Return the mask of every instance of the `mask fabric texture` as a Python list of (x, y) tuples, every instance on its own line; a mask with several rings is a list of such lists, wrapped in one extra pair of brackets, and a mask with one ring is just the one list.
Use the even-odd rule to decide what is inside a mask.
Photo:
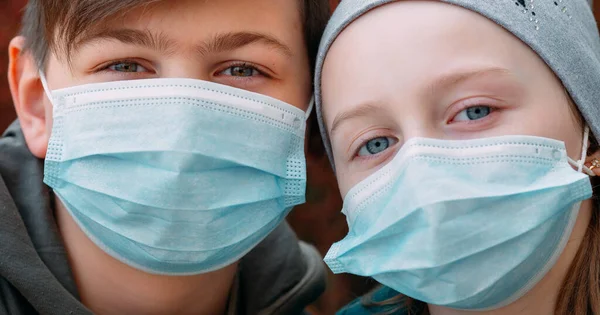
[(204, 273), (222, 268), (240, 259), (282, 222), (292, 207), (304, 202), (306, 179), (306, 165), (304, 155), (304, 138), (307, 116), (302, 110), (267, 96), (209, 82), (190, 79), (154, 79), (91, 84), (50, 92), (42, 75), (46, 92), (53, 103), (53, 126), (45, 164), (45, 181), (63, 203), (73, 218), (92, 241), (111, 256), (133, 267), (153, 274), (184, 275)]
[[(371, 277), (399, 292), (423, 302), (459, 309), (480, 310), (499, 308), (513, 302), (533, 287), (556, 262), (568, 240), (582, 200), (592, 197), (592, 189), (588, 175), (578, 172), (571, 167), (564, 143), (551, 139), (528, 136), (505, 136), (494, 138), (454, 141), (417, 138), (407, 141), (391, 162), (354, 187), (345, 197), (343, 212), (347, 217), (349, 233), (343, 240), (333, 245), (324, 260), (335, 274), (344, 272)], [(582, 162), (577, 162), (582, 169)]]

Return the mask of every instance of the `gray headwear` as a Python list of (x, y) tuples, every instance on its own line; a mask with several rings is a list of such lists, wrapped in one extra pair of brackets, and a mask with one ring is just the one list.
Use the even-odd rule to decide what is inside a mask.
[[(460, 6), (483, 15), (506, 29), (526, 43), (544, 60), (560, 79), (583, 115), (596, 138), (600, 140), (600, 39), (596, 22), (592, 13), (590, 0), (442, 0), (444, 2)], [(345, 27), (370, 10), (396, 0), (342, 0), (329, 22), (322, 39), (317, 59), (315, 78), (315, 98), (318, 118), (324, 143), (329, 157), (333, 164), (331, 145), (322, 116), (321, 77), (324, 60), (332, 44)]]

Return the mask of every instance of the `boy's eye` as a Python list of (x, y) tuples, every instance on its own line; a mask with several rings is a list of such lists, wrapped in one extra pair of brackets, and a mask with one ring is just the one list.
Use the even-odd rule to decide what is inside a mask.
[(397, 140), (389, 137), (378, 137), (368, 141), (359, 149), (358, 156), (366, 156), (375, 155), (380, 153), (386, 150), (393, 145), (394, 145)]
[(481, 105), (475, 106), (467, 108), (458, 113), (452, 121), (472, 121), (481, 119), (487, 117), (492, 112), (492, 108), (490, 106)]
[(238, 66), (233, 66), (226, 69), (221, 73), (228, 76), (239, 77), (250, 77), (255, 76), (260, 74), (260, 72), (255, 68), (250, 66), (240, 65), (236, 65)]
[(145, 72), (149, 71), (142, 66), (137, 63), (133, 62), (119, 62), (109, 66), (108, 69), (109, 69), (116, 72), (126, 72), (130, 73), (141, 72)]

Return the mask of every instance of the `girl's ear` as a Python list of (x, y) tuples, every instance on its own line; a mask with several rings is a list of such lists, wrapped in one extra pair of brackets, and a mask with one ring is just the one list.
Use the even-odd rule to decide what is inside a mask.
[(600, 177), (600, 149), (598, 150), (597, 150), (586, 158), (585, 166), (587, 166), (595, 175)]

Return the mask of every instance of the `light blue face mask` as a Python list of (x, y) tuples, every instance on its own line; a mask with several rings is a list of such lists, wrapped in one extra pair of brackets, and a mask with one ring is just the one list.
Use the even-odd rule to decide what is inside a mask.
[[(391, 162), (354, 187), (345, 197), (343, 212), (347, 217), (350, 232), (343, 240), (333, 245), (324, 259), (334, 273), (346, 272), (363, 276), (369, 276), (401, 293), (424, 302), (458, 309), (481, 310), (500, 308), (513, 302), (522, 296), (541, 280), (559, 257), (570, 235), (582, 201), (591, 197), (592, 191), (589, 176), (594, 173), (583, 166), (587, 144), (587, 127), (581, 161), (575, 162), (568, 158), (564, 144), (555, 140), (529, 136), (512, 136), (462, 141), (423, 139), (410, 139)], [(568, 163), (576, 164), (580, 172), (573, 169)]]
[(304, 141), (307, 113), (293, 106), (269, 97), (214, 83), (190, 79), (157, 79), (115, 82), (85, 85), (50, 92), (42, 75), (42, 81), (53, 106), (53, 126), (45, 164), (45, 183), (49, 185), (87, 236), (108, 254), (133, 267), (149, 273), (171, 275), (199, 274), (219, 269), (239, 260), (281, 223), (292, 207), (304, 202), (306, 179)]

